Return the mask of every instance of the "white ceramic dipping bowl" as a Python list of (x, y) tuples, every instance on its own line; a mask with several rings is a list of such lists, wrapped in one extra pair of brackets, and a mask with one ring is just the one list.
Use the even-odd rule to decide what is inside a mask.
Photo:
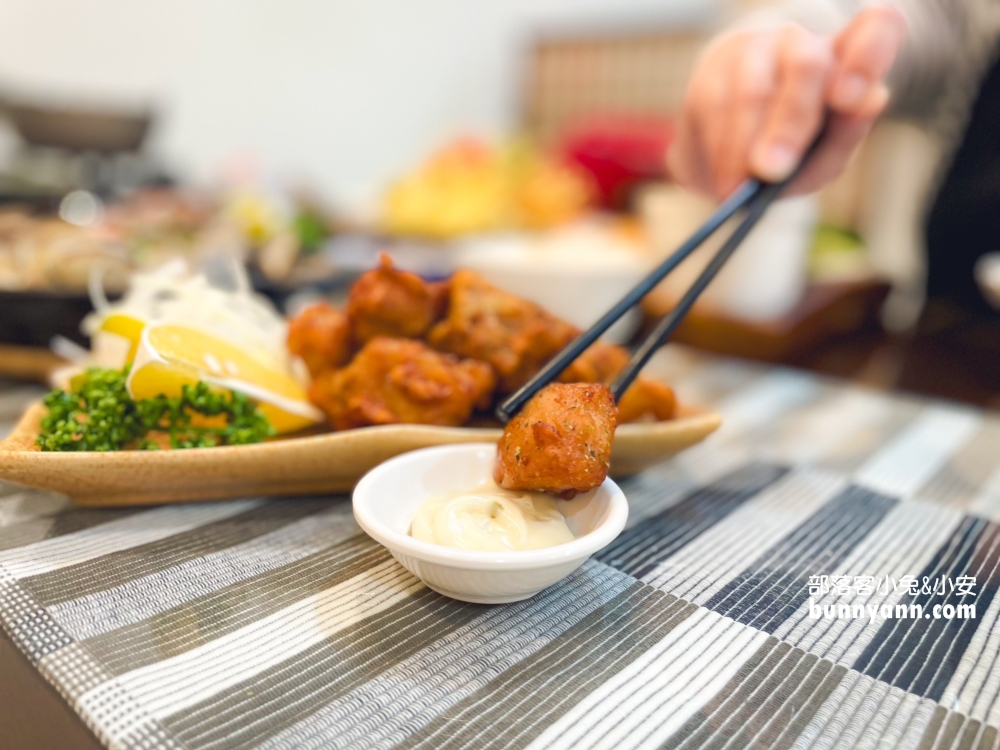
[(387, 548), (398, 561), (433, 590), (453, 598), (476, 603), (499, 603), (525, 600), (569, 575), (591, 556), (614, 540), (624, 527), (628, 513), (626, 497), (610, 478), (598, 488), (566, 502), (561, 506), (571, 532), (577, 537), (574, 541), (541, 550), (502, 552), (470, 551), (438, 545), (413, 538), (408, 532), (417, 508), (430, 497), (453, 490), (473, 488), (491, 479), (496, 452), (495, 443), (472, 443), (425, 448), (397, 456), (373, 469), (357, 485), (352, 496), (355, 518), (364, 531)]

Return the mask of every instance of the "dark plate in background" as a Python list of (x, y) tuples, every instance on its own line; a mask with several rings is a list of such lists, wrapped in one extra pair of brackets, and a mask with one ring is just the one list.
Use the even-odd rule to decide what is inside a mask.
[(0, 291), (0, 343), (47, 348), (53, 336), (60, 335), (84, 345), (88, 342), (80, 330), (80, 323), (93, 308), (86, 292), (32, 291)]

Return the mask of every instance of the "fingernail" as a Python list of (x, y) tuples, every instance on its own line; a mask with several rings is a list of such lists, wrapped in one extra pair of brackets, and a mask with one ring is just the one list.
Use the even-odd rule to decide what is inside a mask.
[(891, 93), (888, 87), (883, 84), (879, 84), (874, 87), (869, 95), (869, 101), (865, 102), (873, 112), (877, 115), (886, 107), (891, 97)]
[(841, 108), (850, 108), (859, 105), (867, 93), (869, 86), (868, 78), (856, 73), (851, 73), (842, 77), (835, 86), (832, 97), (834, 106)]
[(788, 176), (794, 168), (798, 160), (798, 154), (788, 145), (781, 143), (775, 143), (765, 149), (760, 171), (760, 176), (771, 181), (781, 180)]

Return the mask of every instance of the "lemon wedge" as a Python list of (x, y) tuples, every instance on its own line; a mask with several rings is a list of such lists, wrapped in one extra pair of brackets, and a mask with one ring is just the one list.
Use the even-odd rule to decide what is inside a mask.
[(118, 369), (134, 360), (139, 344), (145, 321), (131, 315), (116, 312), (109, 315), (103, 320), (98, 330), (93, 337), (93, 348), (96, 362), (102, 366)]
[(133, 364), (127, 383), (128, 392), (135, 400), (153, 398), (161, 394), (171, 397), (180, 395), (183, 384), (193, 385), (201, 380), (218, 387), (241, 393), (253, 399), (279, 434), (291, 432), (310, 426), (322, 420), (322, 414), (309, 403), (305, 390), (289, 373), (268, 366), (222, 338), (189, 326), (163, 323), (146, 325), (140, 337)]

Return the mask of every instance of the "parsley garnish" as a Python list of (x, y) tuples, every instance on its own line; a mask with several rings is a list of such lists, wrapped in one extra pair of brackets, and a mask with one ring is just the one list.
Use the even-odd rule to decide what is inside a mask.
[[(198, 382), (195, 386), (183, 385), (181, 396), (170, 398), (164, 396), (136, 401), (130, 397), (125, 386), (128, 370), (91, 368), (69, 392), (57, 389), (47, 394), (44, 403), (48, 411), (41, 423), (41, 432), (36, 442), (43, 451), (112, 451), (134, 446), (143, 449), (155, 449), (159, 446), (147, 437), (151, 431), (167, 433), (172, 448), (188, 448), (257, 443), (274, 434), (274, 429), (252, 401), (242, 394), (215, 392), (205, 382)], [(208, 427), (191, 425), (193, 415), (224, 417), (225, 425)]]

